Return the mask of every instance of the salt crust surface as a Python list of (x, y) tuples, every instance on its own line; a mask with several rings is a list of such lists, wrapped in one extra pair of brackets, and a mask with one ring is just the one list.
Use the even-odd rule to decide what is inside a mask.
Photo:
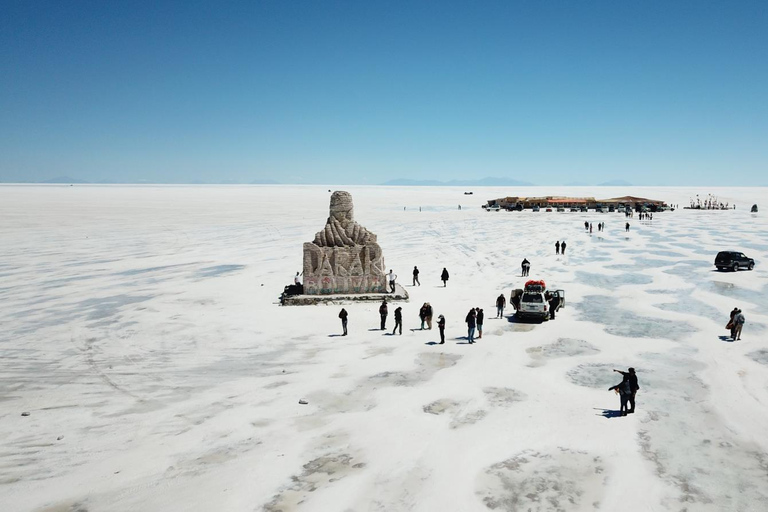
[[(388, 264), (408, 291), (402, 336), (379, 330), (378, 304), (348, 304), (350, 336), (340, 338), (339, 306), (279, 307), (276, 297), (301, 266), (302, 247), (327, 217), (329, 192), (322, 186), (183, 187), (175, 186), (0, 186), (0, 439), (0, 511), (34, 511), (329, 511), (620, 510), (755, 511), (768, 509), (768, 363), (765, 327), (768, 323), (768, 220), (747, 211), (753, 202), (768, 208), (767, 189), (475, 189), (472, 197), (455, 188), (345, 187), (354, 197), (357, 220), (377, 234)], [(712, 192), (739, 207), (727, 212), (680, 211), (655, 214), (653, 222), (634, 219), (628, 234), (621, 214), (484, 212), (478, 206), (487, 199), (513, 194), (638, 195), (684, 204), (691, 195)], [(532, 262), (531, 275), (566, 291), (566, 306), (552, 323), (530, 324), (495, 318), (495, 297), (523, 284), (518, 265), (525, 256)], [(615, 417), (619, 399), (606, 388), (620, 381), (613, 368), (637, 367), (641, 387), (636, 415)], [(711, 264), (718, 249), (741, 249), (758, 262), (753, 272), (719, 273)], [(438, 330), (419, 330), (418, 307), (426, 301), (447, 318), (447, 344), (438, 346)], [(474, 346), (466, 343), (463, 319), (470, 306), (485, 308), (484, 335)], [(727, 313), (737, 305), (748, 317), (741, 342), (723, 341)], [(607, 223), (605, 232), (583, 230), (584, 221)], [(412, 266), (419, 266), (421, 287), (409, 286)], [(567, 255), (554, 255), (554, 241), (567, 240)], [(444, 266), (452, 276), (444, 289), (439, 275)]]

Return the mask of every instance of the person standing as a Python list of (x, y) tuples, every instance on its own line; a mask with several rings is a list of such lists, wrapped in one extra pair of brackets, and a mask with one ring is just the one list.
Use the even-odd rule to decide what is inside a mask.
[(585, 230), (588, 230), (589, 228), (589, 223), (590, 222), (586, 221), (584, 223)]
[(556, 241), (555, 246), (556, 250), (556, 254), (559, 255), (560, 253), (560, 240)]
[(445, 340), (445, 334), (444, 336), (445, 326), (445, 319), (443, 315), (442, 314), (438, 316), (438, 321), (437, 323), (440, 335), (440, 340), (441, 338), (440, 344), (444, 344)]
[(496, 301), (497, 313), (497, 318), (503, 318), (503, 314), (506, 303), (506, 300), (503, 294), (503, 293), (498, 296)]
[(343, 336), (347, 336), (347, 323), (348, 315), (347, 311), (343, 308), (342, 308), (338, 316), (341, 320), (343, 329)]
[(566, 241), (562, 241), (561, 244), (561, 254), (564, 255), (565, 255), (566, 247)]
[(402, 309), (401, 307), (397, 307), (394, 312), (394, 316), (395, 324), (392, 334), (394, 335), (398, 330), (399, 327), (399, 334), (402, 335)]
[(628, 414), (634, 413), (635, 405), (635, 397), (639, 388), (639, 386), (636, 373), (634, 368), (630, 367), (627, 372), (624, 372), (614, 369), (614, 371), (622, 374), (624, 378), (629, 380), (630, 388), (631, 393), (628, 399), (630, 408), (629, 406)]
[(417, 267), (418, 266), (414, 266), (413, 273), (413, 286), (417, 286), (416, 285), (420, 286), (419, 277), (418, 279), (419, 271)]
[(552, 294), (552, 295), (549, 301), (550, 311), (550, 319), (553, 320), (555, 319), (555, 314), (558, 308), (560, 303), (560, 297), (556, 292)]
[(390, 288), (390, 293), (394, 293), (395, 291), (395, 284), (397, 276), (397, 275), (394, 274), (392, 269), (391, 268), (388, 277)]
[(630, 223), (628, 222), (626, 222), (625, 227), (625, 231), (628, 232), (630, 231)]
[(734, 327), (734, 331), (733, 340), (740, 340), (740, 336), (742, 331), (743, 326), (745, 322), (745, 317), (741, 310), (739, 309), (734, 317), (733, 321)]
[(476, 313), (474, 309), (470, 309), (465, 319), (468, 327), (468, 334), (467, 339), (470, 344), (474, 343), (474, 336), (476, 325)]
[(530, 267), (530, 262), (526, 259), (524, 259), (521, 264), (522, 268), (522, 276), (527, 276), (529, 275)]
[(295, 277), (294, 278), (294, 285), (298, 286), (301, 285), (300, 274), (301, 273), (297, 272)]
[(730, 312), (729, 316), (730, 316), (729, 322), (727, 323), (726, 328), (730, 330), (730, 337), (735, 340), (736, 336), (735, 335), (735, 324), (734, 319), (739, 310), (737, 307), (733, 307), (735, 308)]
[(421, 330), (424, 330), (425, 326), (426, 315), (427, 305), (425, 302), (420, 309), (419, 312), (419, 316), (421, 323)]
[(476, 322), (478, 334), (478, 339), (482, 339), (482, 334), (484, 318), (484, 314), (483, 309), (479, 308), (476, 308)]
[(441, 279), (443, 282), (445, 287), (447, 286), (447, 282), (449, 278), (449, 274), (446, 268), (443, 268), (441, 275)]
[(386, 300), (384, 300), (380, 306), (379, 311), (381, 319), (380, 330), (385, 330), (386, 321), (388, 314), (388, 306)]
[(592, 234), (593, 230), (593, 224), (591, 223), (589, 223), (589, 233)]
[(425, 317), (428, 329), (428, 331), (432, 329), (433, 309), (430, 303), (426, 302), (426, 312)]
[(614, 390), (619, 393), (620, 397), (620, 408), (621, 416), (627, 416), (627, 404), (631, 396), (631, 387), (629, 379), (626, 375), (620, 384), (618, 384), (609, 388), (609, 390)]

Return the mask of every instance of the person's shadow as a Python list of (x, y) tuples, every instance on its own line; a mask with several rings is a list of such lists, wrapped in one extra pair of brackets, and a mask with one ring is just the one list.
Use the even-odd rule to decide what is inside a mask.
[(340, 337), (345, 335), (342, 334), (332, 334), (328, 335), (328, 337)]
[(597, 408), (593, 408), (596, 410), (601, 411), (600, 415), (608, 419), (622, 416), (620, 410), (613, 410)]
[(729, 336), (725, 335), (721, 335), (717, 337), (722, 341), (732, 343), (733, 341), (733, 339)]

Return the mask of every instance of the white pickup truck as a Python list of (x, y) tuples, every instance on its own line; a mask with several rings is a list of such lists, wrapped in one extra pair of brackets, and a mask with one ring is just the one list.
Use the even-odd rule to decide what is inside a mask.
[(555, 304), (556, 311), (565, 306), (565, 294), (564, 290), (547, 290), (544, 281), (527, 281), (524, 288), (513, 290), (510, 298), (510, 302), (516, 310), (516, 315), (521, 318), (535, 318), (543, 320), (549, 320), (551, 313), (550, 308)]

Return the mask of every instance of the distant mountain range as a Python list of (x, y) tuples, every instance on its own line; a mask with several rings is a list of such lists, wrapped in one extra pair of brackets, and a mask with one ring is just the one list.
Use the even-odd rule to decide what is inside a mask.
[(472, 180), (452, 180), (448, 181), (430, 180), (397, 179), (388, 181), (381, 184), (387, 186), (479, 186), (532, 186), (533, 184), (529, 182), (521, 181), (508, 178), (501, 178), (487, 177), (482, 179)]
[(618, 179), (614, 180), (612, 180), (604, 182), (598, 184), (598, 186), (633, 186), (632, 184), (624, 180)]

